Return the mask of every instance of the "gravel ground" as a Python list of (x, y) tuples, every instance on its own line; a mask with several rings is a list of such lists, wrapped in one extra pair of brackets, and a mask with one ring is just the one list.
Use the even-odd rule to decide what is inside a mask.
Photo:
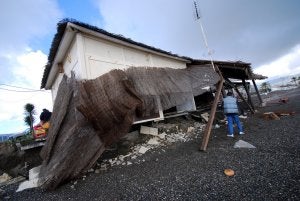
[[(226, 138), (226, 128), (223, 124), (220, 128), (212, 130), (211, 138), (206, 152), (199, 152), (198, 148), (201, 142), (201, 137), (188, 142), (176, 143), (167, 147), (159, 148), (149, 151), (140, 158), (144, 162), (127, 166), (116, 166), (98, 174), (92, 173), (81, 179), (65, 184), (54, 191), (46, 192), (38, 188), (15, 193), (17, 185), (12, 185), (2, 188), (2, 199), (13, 200), (140, 200), (300, 200), (300, 88), (284, 93), (290, 97), (288, 104), (276, 104), (272, 103), (261, 109), (255, 114), (246, 119), (242, 119), (246, 134), (242, 136), (237, 136), (233, 138)], [(296, 115), (283, 117), (279, 120), (263, 120), (260, 113), (279, 110), (295, 111)], [(237, 149), (233, 148), (234, 143), (241, 139), (257, 147), (254, 149)], [(224, 176), (223, 170), (229, 167), (235, 171), (235, 175), (231, 177)]]

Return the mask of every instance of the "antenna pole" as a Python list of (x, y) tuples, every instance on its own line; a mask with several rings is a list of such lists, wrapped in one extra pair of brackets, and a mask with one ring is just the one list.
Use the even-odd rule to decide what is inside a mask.
[(202, 24), (202, 21), (200, 16), (200, 12), (198, 10), (198, 6), (196, 1), (194, 1), (194, 5), (196, 14), (196, 20), (200, 21), (199, 22), (199, 26), (200, 24), (201, 31), (205, 45), (206, 48), (209, 56), (210, 57), (210, 61), (213, 68), (215, 72), (217, 72), (216, 69), (215, 65), (214, 64), (212, 56), (212, 52), (209, 47), (208, 45), (207, 38), (205, 33), (204, 28)]
[(210, 57), (210, 61), (212, 66), (214, 70), (220, 77), (220, 79), (218, 83), (217, 90), (212, 107), (210, 112), (209, 119), (207, 123), (204, 131), (202, 143), (199, 150), (206, 151), (210, 135), (212, 126), (216, 111), (219, 100), (223, 86), (224, 82), (224, 78), (223, 78), (222, 74), (219, 69), (218, 66), (215, 66), (213, 61), (212, 54), (212, 53), (208, 45), (207, 39), (206, 36), (199, 13), (196, 0), (194, 0), (194, 4), (196, 13), (196, 20), (200, 21), (199, 22), (203, 38), (206, 48)]

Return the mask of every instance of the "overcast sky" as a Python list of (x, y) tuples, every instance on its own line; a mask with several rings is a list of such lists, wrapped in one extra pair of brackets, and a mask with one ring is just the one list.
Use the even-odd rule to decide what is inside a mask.
[[(18, 132), (25, 129), (23, 107), (27, 103), (33, 103), (37, 109), (38, 115), (44, 107), (52, 110), (51, 94), (49, 91), (35, 92), (17, 92), (25, 89), (8, 87), (9, 85), (38, 90), (40, 86), (42, 75), (53, 37), (56, 32), (56, 23), (63, 18), (71, 18), (94, 25), (116, 34), (121, 34), (134, 40), (180, 55), (200, 59), (210, 59), (205, 48), (199, 22), (195, 20), (194, 15), (193, 0), (87, 0), (83, 1), (75, 0), (11, 0), (0, 2), (0, 77), (0, 127), (0, 133)], [(202, 23), (206, 34), (209, 47), (213, 51), (212, 58), (218, 60), (234, 61), (239, 60), (252, 63), (255, 73), (263, 74), (272, 78), (300, 73), (300, 0), (198, 0)], [(8, 89), (13, 91), (3, 90)]]

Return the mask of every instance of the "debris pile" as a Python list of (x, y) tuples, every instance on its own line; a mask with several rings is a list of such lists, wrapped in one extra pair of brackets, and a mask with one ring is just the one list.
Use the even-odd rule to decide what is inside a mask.
[[(43, 161), (39, 176), (39, 185), (46, 189), (54, 189), (61, 183), (65, 181), (74, 179), (91, 169), (106, 148), (113, 143), (118, 142), (129, 130), (134, 120), (134, 116), (143, 118), (158, 113), (157, 99), (161, 101), (162, 111), (181, 104), (189, 99), (206, 91), (202, 86), (213, 86), (218, 81), (218, 77), (209, 66), (196, 67), (185, 69), (157, 68), (130, 68), (124, 71), (120, 70), (113, 70), (93, 80), (75, 81), (75, 74), (70, 78), (64, 76), (59, 87), (56, 98), (51, 119), (51, 126), (48, 133), (48, 138), (45, 145), (42, 150), (41, 155)], [(186, 139), (183, 133), (176, 133), (165, 138), (173, 143), (177, 139)], [(144, 153), (148, 150), (151, 143), (153, 147), (159, 142), (158, 138), (151, 141), (147, 146), (138, 148), (139, 152)]]
[[(205, 125), (198, 122), (194, 122), (192, 126), (188, 126), (186, 130), (179, 128), (178, 124), (172, 124), (158, 123), (155, 127), (151, 127), (141, 126), (140, 135), (148, 135), (151, 137), (144, 143), (135, 145), (131, 149), (126, 155), (120, 155), (114, 158), (104, 159), (101, 164), (98, 164), (98, 169), (95, 170), (98, 174), (100, 171), (107, 170), (108, 167), (119, 165), (126, 165), (139, 164), (145, 161), (139, 160), (139, 156), (143, 155), (149, 150), (164, 146), (170, 145), (177, 142), (184, 142), (189, 141), (197, 137), (201, 132), (204, 129)], [(160, 132), (157, 131), (160, 130)]]

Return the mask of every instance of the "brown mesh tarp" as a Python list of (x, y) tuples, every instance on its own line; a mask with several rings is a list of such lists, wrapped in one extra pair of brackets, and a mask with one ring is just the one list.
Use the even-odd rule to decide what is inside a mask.
[(92, 124), (95, 130), (97, 130), (99, 136), (106, 145), (110, 144), (119, 140), (119, 138), (127, 132), (133, 122), (134, 114), (141, 115), (143, 101), (136, 92), (132, 83), (126, 75), (124, 71), (120, 70), (114, 70), (95, 79), (85, 81), (80, 83), (80, 104), (77, 108)]
[(41, 156), (43, 161), (39, 177), (43, 188), (50, 189), (54, 189), (61, 183), (67, 180), (75, 178), (82, 172), (87, 171), (101, 155), (105, 148), (104, 144), (98, 136), (96, 131), (93, 129), (92, 124), (85, 119), (76, 108), (76, 104), (78, 103), (77, 93), (77, 85), (74, 79), (69, 79), (64, 77), (60, 85), (54, 107), (51, 119), (51, 125), (46, 143), (41, 152)]
[(128, 77), (133, 83), (136, 90), (142, 99), (144, 104), (143, 107), (143, 115), (149, 116), (153, 111), (157, 111), (157, 96), (160, 99), (163, 110), (182, 104), (193, 96), (197, 96), (205, 92), (208, 89), (204, 89), (204, 87), (210, 87), (215, 90), (215, 85), (218, 81), (219, 78), (210, 65), (201, 65), (183, 69), (164, 68), (142, 67), (134, 67), (130, 68), (125, 71)]
[(40, 181), (43, 188), (49, 189), (53, 189), (63, 182), (75, 178), (92, 167), (105, 149), (105, 146), (117, 141), (128, 132), (133, 122), (134, 115), (142, 117), (157, 110), (157, 96), (161, 101), (163, 110), (183, 103), (193, 95), (195, 96), (207, 91), (203, 88), (208, 86), (213, 87), (218, 80), (217, 74), (208, 66), (201, 66), (185, 69), (157, 68), (130, 68), (124, 71), (120, 70), (113, 70), (93, 80), (77, 81), (73, 78), (64, 77), (59, 87), (55, 102), (51, 119), (51, 125), (46, 143), (42, 150), (41, 154), (43, 162), (40, 174)]

